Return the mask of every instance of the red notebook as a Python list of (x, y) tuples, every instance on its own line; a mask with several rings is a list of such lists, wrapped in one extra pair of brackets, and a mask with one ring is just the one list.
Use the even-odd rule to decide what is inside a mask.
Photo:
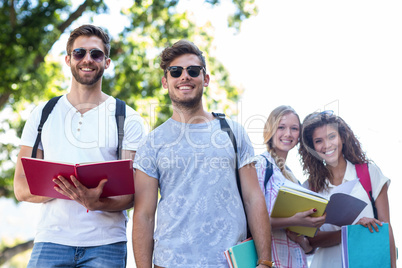
[(132, 160), (119, 160), (80, 164), (72, 164), (48, 161), (42, 159), (23, 157), (21, 159), (31, 194), (41, 196), (65, 199), (70, 199), (65, 196), (57, 192), (54, 188), (55, 184), (52, 180), (60, 175), (67, 179), (72, 183), (69, 176), (74, 175), (84, 185), (88, 188), (95, 188), (103, 178), (109, 179), (105, 185), (101, 197), (105, 197), (132, 194), (135, 192)]

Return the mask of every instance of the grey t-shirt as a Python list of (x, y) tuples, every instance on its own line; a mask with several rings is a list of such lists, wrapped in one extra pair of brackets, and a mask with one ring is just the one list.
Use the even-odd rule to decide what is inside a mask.
[[(159, 183), (161, 197), (157, 209), (157, 226), (154, 236), (154, 263), (159, 266), (166, 267), (228, 267), (223, 252), (246, 238), (246, 223), (244, 210), (239, 194), (236, 182), (235, 167), (235, 152), (228, 134), (220, 129), (220, 121), (215, 119), (207, 123), (197, 124), (186, 124), (170, 119), (150, 133), (136, 153), (134, 167), (157, 179)], [(239, 168), (251, 162), (254, 152), (247, 134), (241, 126), (231, 120), (227, 120), (235, 135), (238, 149)]]

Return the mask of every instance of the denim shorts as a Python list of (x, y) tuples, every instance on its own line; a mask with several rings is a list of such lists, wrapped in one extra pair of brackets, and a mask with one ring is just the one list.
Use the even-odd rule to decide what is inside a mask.
[(127, 255), (127, 249), (126, 242), (122, 242), (106, 245), (91, 247), (74, 247), (51, 243), (45, 243), (41, 242), (39, 243), (35, 243), (32, 251), (31, 258), (28, 264), (27, 268), (60, 267), (84, 267), (99, 268), (107, 267), (114, 268), (122, 268), (126, 267)]

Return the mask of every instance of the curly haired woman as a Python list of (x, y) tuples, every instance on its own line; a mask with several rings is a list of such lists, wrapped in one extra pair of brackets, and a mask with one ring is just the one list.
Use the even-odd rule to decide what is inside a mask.
[[(316, 112), (309, 115), (303, 121), (299, 151), (302, 158), (303, 170), (308, 176), (308, 187), (324, 196), (329, 198), (337, 186), (358, 178), (355, 165), (360, 164), (367, 164), (371, 180), (372, 194), (378, 214), (378, 219), (375, 218), (373, 206), (368, 204), (352, 224), (360, 224), (368, 228), (370, 232), (378, 231), (377, 224), (381, 226), (383, 222), (390, 223), (390, 216), (387, 192), (390, 180), (382, 174), (380, 168), (370, 161), (362, 150), (361, 145), (351, 129), (344, 120), (330, 111), (325, 111), (320, 113)], [(329, 224), (324, 224), (317, 233), (315, 237), (309, 239), (311, 246), (318, 248), (313, 258), (311, 266), (319, 268), (324, 267), (342, 268), (341, 245), (341, 227)], [(371, 205), (370, 198), (360, 182), (355, 185), (351, 194)], [(396, 267), (396, 255), (395, 244), (391, 224), (389, 226), (392, 267)]]

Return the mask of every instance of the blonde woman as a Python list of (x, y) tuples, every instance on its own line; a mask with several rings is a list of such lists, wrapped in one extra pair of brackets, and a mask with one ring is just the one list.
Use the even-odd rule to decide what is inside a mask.
[[(267, 151), (257, 157), (257, 162), (256, 167), (260, 186), (265, 196), (268, 213), (271, 213), (279, 188), (288, 180), (296, 184), (300, 184), (286, 164), (288, 152), (298, 144), (301, 125), (299, 117), (293, 108), (289, 106), (279, 106), (271, 112), (265, 125), (264, 130), (264, 142), (267, 147)], [(306, 238), (286, 230), (290, 226), (299, 226), (320, 227), (325, 221), (325, 216), (319, 217), (310, 217), (316, 210), (312, 209), (307, 211), (297, 213), (291, 217), (285, 218), (271, 218), (272, 234), (272, 257), (277, 267), (286, 268), (295, 268), (308, 267), (305, 253), (311, 252), (313, 249)]]

